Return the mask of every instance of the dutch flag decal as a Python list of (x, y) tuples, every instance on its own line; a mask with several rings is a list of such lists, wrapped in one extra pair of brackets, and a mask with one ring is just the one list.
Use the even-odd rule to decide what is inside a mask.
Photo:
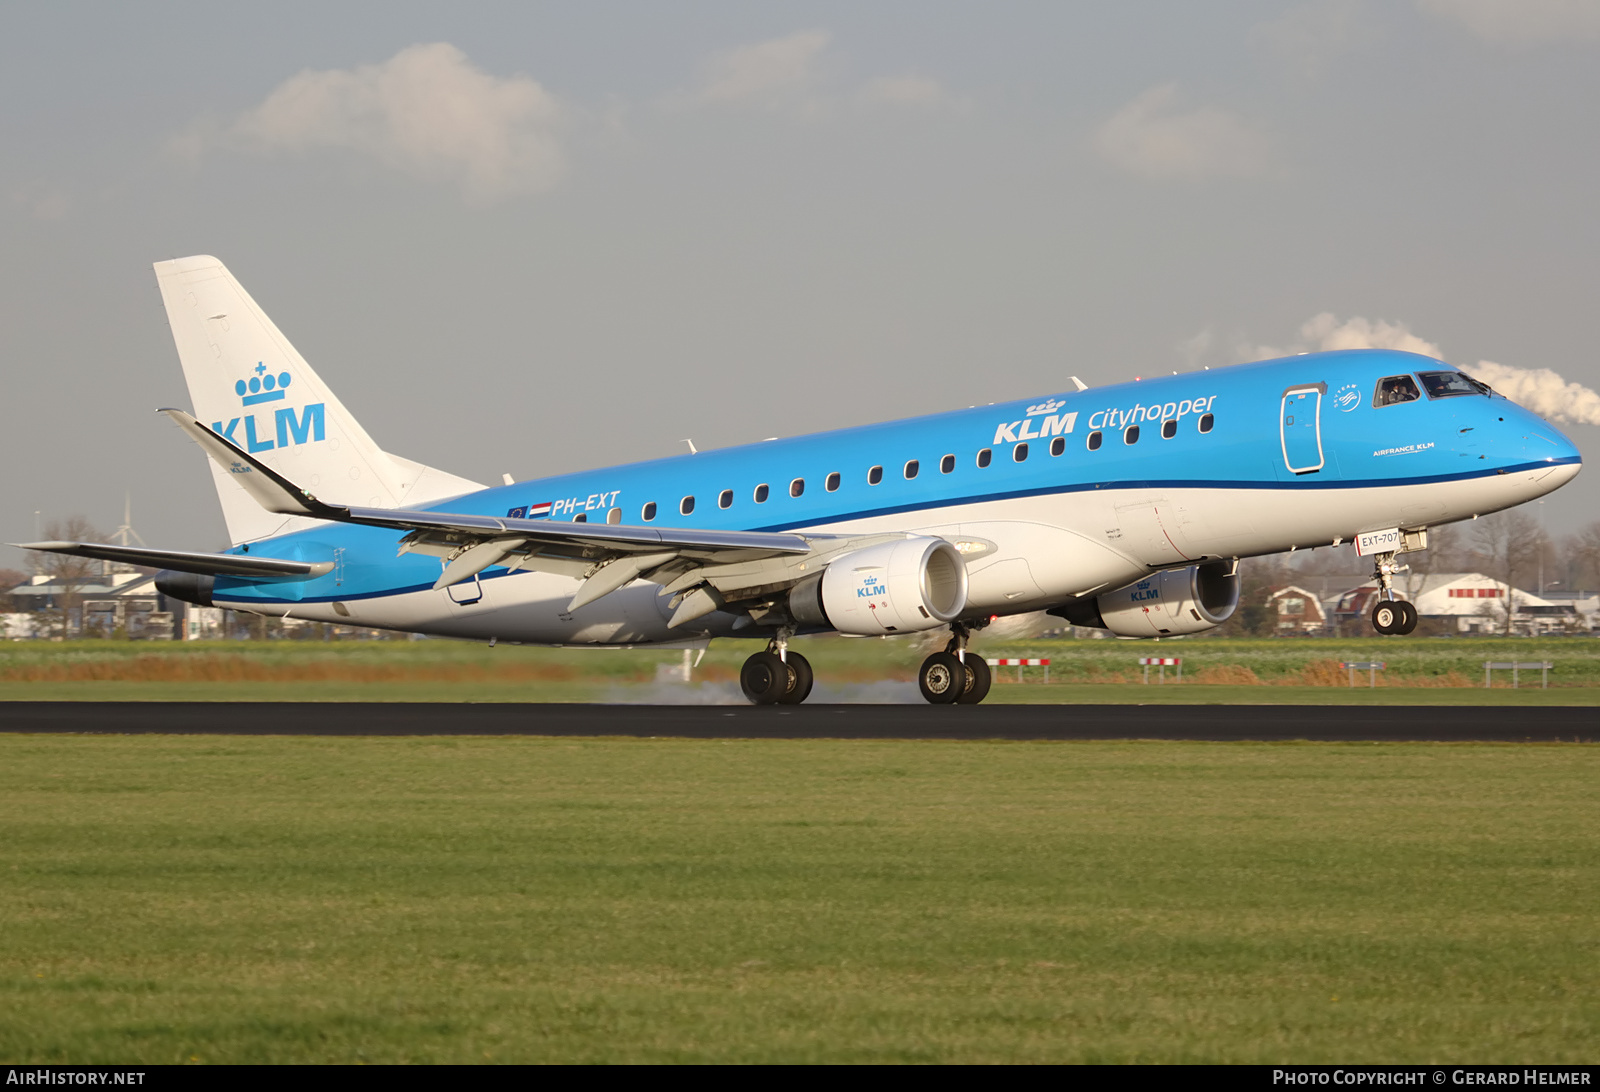
[(527, 518), (546, 518), (550, 516), (552, 508), (552, 502), (544, 502), (542, 503), (529, 505), (527, 511)]

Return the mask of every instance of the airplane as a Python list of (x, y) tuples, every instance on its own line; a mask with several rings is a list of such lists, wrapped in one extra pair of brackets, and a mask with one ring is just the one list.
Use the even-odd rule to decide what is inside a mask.
[(921, 663), (918, 688), (930, 704), (976, 704), (989, 692), (989, 668), (967, 649), (970, 636), (997, 618), (1039, 610), (1128, 639), (1198, 634), (1226, 622), (1240, 602), (1239, 559), (1354, 541), (1382, 588), (1371, 622), (1380, 634), (1412, 632), (1417, 612), (1392, 589), (1404, 553), (1426, 548), (1428, 528), (1512, 507), (1553, 491), (1580, 472), (1580, 451), (1555, 427), (1452, 365), (1388, 349), (1322, 352), (1092, 388), (1071, 377), (1070, 389), (1035, 398), (616, 466), (489, 487), (382, 450), (219, 260), (201, 255), (154, 265), (194, 410), (161, 410), (207, 454), (233, 547), (217, 555), (79, 542), (29, 542), (25, 548), (159, 567), (158, 589), (185, 602), (270, 616), (493, 642), (567, 646), (703, 647), (718, 637), (760, 642), (741, 670), (741, 689), (753, 704), (800, 704), (812, 690), (813, 670), (789, 639), (814, 632), (879, 637), (948, 629), (949, 642)]

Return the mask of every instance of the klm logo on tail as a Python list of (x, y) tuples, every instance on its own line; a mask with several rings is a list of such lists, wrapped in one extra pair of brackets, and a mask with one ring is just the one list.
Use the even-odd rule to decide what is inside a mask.
[[(280, 408), (273, 411), (274, 438), (261, 438), (273, 436), (273, 432), (258, 434), (257, 418), (254, 413), (234, 418), (227, 423), (213, 422), (212, 430), (231, 442), (242, 445), (252, 454), (326, 439), (325, 402), (305, 405), (298, 414), (293, 407)], [(287, 399), (292, 376), (286, 371), (271, 375), (263, 363), (258, 362), (248, 380), (240, 379), (233, 386), (244, 408)], [(234, 436), (241, 423), (245, 426), (242, 440)]]

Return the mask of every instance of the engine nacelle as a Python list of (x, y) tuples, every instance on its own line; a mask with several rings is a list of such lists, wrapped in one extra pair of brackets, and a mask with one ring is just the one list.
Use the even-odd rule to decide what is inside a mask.
[(1199, 633), (1215, 627), (1230, 619), (1239, 602), (1240, 578), (1230, 563), (1214, 562), (1182, 569), (1161, 571), (1126, 587), (1053, 610), (1074, 624), (1106, 629), (1120, 636), (1147, 638)]
[(831, 560), (823, 572), (805, 580), (789, 593), (789, 613), (803, 626), (826, 626), (845, 634), (877, 636), (926, 630), (954, 621), (966, 606), (968, 581), (964, 561), (954, 546), (943, 539), (920, 536), (854, 550)]

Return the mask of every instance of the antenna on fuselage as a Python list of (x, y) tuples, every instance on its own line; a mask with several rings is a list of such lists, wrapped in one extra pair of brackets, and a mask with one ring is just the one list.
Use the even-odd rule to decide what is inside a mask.
[(689, 448), (689, 453), (694, 454), (698, 453), (697, 449), (692, 439), (686, 438), (682, 440)]

